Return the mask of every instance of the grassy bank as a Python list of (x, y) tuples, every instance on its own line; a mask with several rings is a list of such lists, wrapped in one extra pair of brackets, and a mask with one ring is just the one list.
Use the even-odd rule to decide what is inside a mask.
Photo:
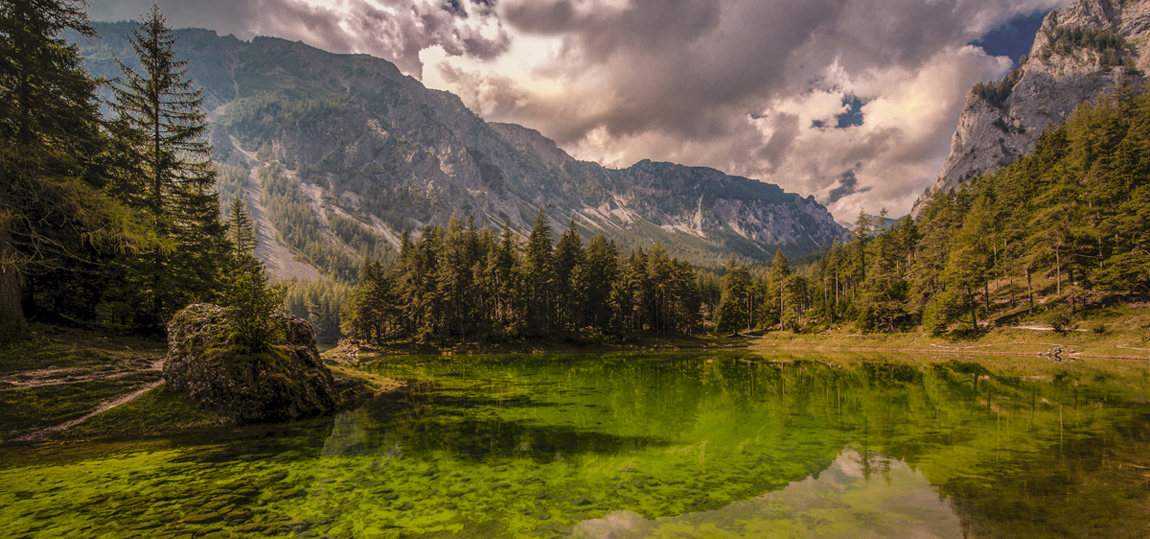
[(1049, 354), (1058, 348), (1063, 358), (1123, 359), (1150, 360), (1150, 307), (1122, 305), (1090, 311), (1061, 331), (1040, 323), (1021, 323), (1016, 326), (993, 327), (976, 332), (957, 330), (933, 337), (918, 329), (902, 332), (861, 334), (848, 325), (838, 326), (818, 334), (796, 334), (784, 331), (768, 332), (749, 346), (753, 350), (764, 353), (774, 350), (820, 350), (877, 351), (936, 355), (1028, 355)]
[(105, 403), (155, 384), (162, 378), (158, 363), (166, 352), (166, 343), (160, 340), (121, 336), (53, 326), (33, 325), (24, 339), (4, 346), (0, 351), (0, 440), (12, 440), (89, 415)]
[(457, 355), (480, 354), (536, 354), (690, 350), (742, 348), (754, 342), (757, 337), (749, 336), (719, 336), (707, 334), (701, 335), (655, 337), (647, 336), (630, 338), (625, 340), (604, 340), (597, 336), (591, 337), (573, 332), (567, 335), (530, 339), (514, 339), (501, 342), (478, 342), (426, 344), (416, 343), (391, 343), (379, 346), (369, 345), (342, 345), (322, 354), (325, 358), (341, 363), (348, 363), (350, 354), (357, 350), (364, 355)]
[[(11, 442), (29, 438), (36, 440), (60, 440), (169, 434), (229, 424), (219, 413), (185, 397), (166, 391), (162, 384), (161, 366), (168, 349), (166, 341), (103, 332), (34, 324), (23, 339), (0, 348), (0, 442)], [(370, 393), (395, 389), (397, 382), (350, 368), (328, 365), (334, 376), (360, 382)]]

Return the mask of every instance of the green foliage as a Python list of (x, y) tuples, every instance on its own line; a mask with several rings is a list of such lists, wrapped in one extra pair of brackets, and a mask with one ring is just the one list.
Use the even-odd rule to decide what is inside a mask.
[[(320, 269), (322, 273), (344, 282), (354, 282), (357, 272), (356, 262), (346, 248), (329, 241), (324, 228), (301, 187), (298, 179), (294, 178), (278, 163), (261, 166), (258, 173), (265, 194), (264, 203), (268, 218), (279, 232), (281, 240), (297, 253), (297, 257)], [(377, 248), (378, 238), (365, 234), (364, 244), (369, 241), (373, 250)], [(354, 235), (350, 239), (356, 241)]]
[(953, 192), (939, 194), (923, 206), (918, 223), (902, 220), (891, 230), (875, 236), (861, 219), (854, 238), (841, 248), (835, 245), (814, 270), (814, 282), (822, 281), (823, 295), (814, 297), (825, 323), (842, 316), (855, 319), (861, 330), (892, 331), (911, 326), (918, 319), (926, 331), (935, 335), (959, 326), (978, 331), (1006, 316), (1035, 315), (1035, 295), (1046, 295), (1056, 306), (1042, 320), (1062, 328), (1086, 305), (1116, 297), (1150, 298), (1150, 192), (1150, 164), (1145, 156), (1150, 145), (1150, 97), (1123, 90), (1092, 107), (1084, 105), (1062, 127), (1044, 134), (1031, 154), (989, 176), (979, 178)]
[(147, 216), (157, 234), (173, 243), (173, 250), (154, 249), (125, 261), (128, 278), (143, 287), (142, 312), (137, 324), (159, 326), (178, 310), (194, 300), (209, 300), (218, 288), (219, 269), (226, 249), (218, 196), (214, 189), (216, 172), (212, 162), (213, 148), (203, 139), (207, 128), (202, 91), (188, 75), (187, 60), (177, 60), (175, 46), (177, 40), (157, 6), (153, 6), (137, 29), (132, 30), (129, 41), (142, 67), (140, 72), (119, 61), (122, 74), (114, 88), (117, 131), (121, 138), (118, 172), (112, 186), (123, 201)]
[(726, 267), (727, 272), (722, 281), (722, 295), (714, 317), (715, 330), (720, 333), (736, 333), (742, 329), (751, 329), (752, 317), (755, 296), (754, 283), (745, 265), (738, 264), (736, 257), (732, 256)]
[(1065, 306), (1057, 306), (1047, 311), (1042, 317), (1043, 321), (1050, 325), (1052, 330), (1058, 333), (1065, 333), (1071, 326), (1073, 320), (1068, 310)]
[(1045, 32), (1048, 42), (1043, 48), (1041, 54), (1044, 59), (1049, 59), (1052, 55), (1071, 56), (1078, 50), (1091, 50), (1098, 54), (1100, 66), (1105, 69), (1122, 66), (1130, 73), (1139, 73), (1134, 64), (1135, 46), (1126, 40), (1124, 36), (1111, 30), (1102, 30), (1086, 27), (1069, 27), (1059, 26)]
[(388, 266), (368, 257), (361, 267), (360, 280), (341, 312), (342, 333), (359, 341), (377, 343), (406, 340), (425, 342), (492, 340), (585, 332), (594, 335), (622, 336), (631, 333), (670, 335), (694, 333), (701, 328), (701, 300), (693, 267), (669, 256), (661, 245), (623, 255), (614, 243), (597, 234), (585, 248), (575, 226), (570, 226), (553, 247), (546, 215), (541, 211), (531, 238), (516, 237), (506, 223), (500, 236), (490, 229), (479, 230), (470, 217), (466, 225), (454, 216), (447, 228), (426, 226), (415, 241), (405, 232), (399, 254)]
[(231, 331), (236, 335), (235, 344), (255, 352), (267, 350), (276, 339), (283, 338), (275, 333), (280, 328), (271, 317), (283, 308), (286, 289), (281, 285), (271, 285), (266, 271), (254, 254), (254, 234), (241, 199), (234, 199), (229, 221), (229, 234), (232, 239), (232, 248), (226, 274), (226, 292), (221, 303), (228, 308), (228, 321)]
[[(0, 337), (21, 335), (25, 324), (25, 306), (31, 316), (92, 319), (106, 275), (99, 268), (118, 250), (127, 250), (146, 244), (151, 236), (142, 221), (107, 194), (107, 153), (114, 140), (101, 130), (95, 80), (83, 69), (78, 47), (61, 36), (71, 30), (86, 38), (96, 36), (81, 2), (12, 0), (0, 3), (0, 217)], [(70, 297), (57, 286), (61, 283), (71, 284)]]
[(243, 97), (228, 105), (227, 114), (221, 120), (221, 126), (229, 131), (242, 134), (244, 145), (258, 147), (273, 141), (286, 129), (307, 129), (326, 118), (341, 113), (345, 107), (346, 97), (334, 94), (324, 94), (318, 95), (294, 89), (276, 89)]
[(972, 92), (986, 100), (995, 107), (1001, 109), (1005, 104), (1006, 100), (1011, 94), (1015, 85), (1020, 81), (1024, 71), (1021, 64), (1025, 62), (1020, 62), (1020, 65), (1011, 70), (1006, 76), (997, 81), (991, 81), (984, 83), (980, 82), (973, 87)]
[(215, 161), (214, 165), (217, 171), (217, 178), (215, 186), (217, 192), (219, 196), (221, 207), (226, 210), (229, 206), (234, 198), (243, 196), (249, 179), (250, 171), (246, 166), (232, 166)]
[(347, 333), (341, 328), (346, 324), (340, 312), (353, 300), (353, 290), (350, 285), (326, 279), (317, 281), (301, 281), (294, 279), (280, 283), (286, 288), (285, 304), (287, 311), (294, 316), (308, 320), (315, 332), (319, 344), (335, 344)]

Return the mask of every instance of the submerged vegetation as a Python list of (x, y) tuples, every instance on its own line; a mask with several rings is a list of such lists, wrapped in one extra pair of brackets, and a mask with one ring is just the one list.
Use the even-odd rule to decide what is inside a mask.
[[(785, 537), (882, 535), (926, 530), (935, 536), (960, 536), (963, 530), (1008, 537), (1137, 537), (1145, 525), (1146, 411), (1147, 372), (1144, 363), (1056, 364), (1040, 358), (978, 361), (897, 361), (873, 354), (766, 356), (742, 352), (519, 356), (387, 357), (366, 367), (382, 375), (423, 380), (338, 417), (284, 424), (211, 429), (179, 436), (32, 447), (1, 447), (0, 482), (19, 486), (0, 492), (0, 525), (15, 535), (31, 529), (64, 536), (93, 525), (112, 533), (140, 530), (156, 535), (219, 533), (239, 537), (312, 533), (324, 537), (519, 536), (563, 537), (692, 535), (714, 537), (774, 534)], [(157, 417), (181, 409), (177, 403), (158, 407)]]

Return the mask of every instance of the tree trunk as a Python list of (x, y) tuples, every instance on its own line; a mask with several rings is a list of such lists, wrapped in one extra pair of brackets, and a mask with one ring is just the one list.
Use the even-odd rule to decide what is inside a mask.
[(1026, 269), (1026, 273), (1028, 289), (1028, 310), (1029, 314), (1033, 314), (1033, 292), (1031, 276), (1031, 272), (1028, 266)]
[(8, 334), (22, 330), (26, 323), (24, 318), (20, 300), (19, 275), (17, 268), (14, 262), (14, 251), (11, 247), (9, 235), (6, 222), (0, 222), (0, 341)]
[(1073, 265), (1071, 264), (1068, 268), (1068, 276), (1070, 284), (1069, 297), (1070, 295), (1070, 312), (1071, 316), (1076, 315), (1074, 285)]
[(1056, 257), (1056, 273), (1057, 291), (1057, 295), (1061, 298), (1061, 269), (1060, 254), (1057, 250), (1055, 251)]
[(994, 253), (994, 264), (993, 269), (995, 277), (996, 291), (1000, 288), (999, 284), (998, 263), (998, 259), (997, 240), (992, 242)]
[(5, 170), (0, 167), (0, 217), (0, 340), (5, 336), (22, 330), (26, 324), (20, 301), (20, 277), (16, 263), (16, 253), (11, 241), (10, 224), (12, 218), (11, 211), (7, 206), (8, 202), (8, 178)]
[(970, 312), (972, 319), (972, 329), (977, 331), (978, 327), (977, 319), (976, 314), (976, 305), (974, 299), (973, 293), (968, 284), (967, 286), (968, 302), (970, 308)]

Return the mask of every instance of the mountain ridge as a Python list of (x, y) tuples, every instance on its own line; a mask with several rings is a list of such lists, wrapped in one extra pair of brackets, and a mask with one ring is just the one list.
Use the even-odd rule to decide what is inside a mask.
[[(294, 238), (283, 221), (285, 214), (327, 230), (343, 219), (355, 222), (341, 238), (361, 237), (366, 248), (344, 245), (359, 254), (378, 255), (394, 248), (402, 231), (444, 224), (453, 213), (474, 216), (479, 226), (499, 228), (506, 222), (516, 233), (527, 233), (539, 207), (545, 207), (557, 232), (573, 220), (586, 239), (600, 231), (626, 249), (662, 242), (673, 255), (696, 263), (719, 264), (733, 254), (752, 260), (767, 260), (778, 248), (795, 257), (825, 247), (845, 232), (815, 199), (784, 192), (777, 186), (700, 167), (642, 161), (625, 169), (613, 169), (573, 158), (536, 130), (512, 124), (488, 123), (468, 109), (454, 93), (428, 89), (385, 60), (363, 55), (335, 55), (298, 42), (263, 36), (247, 41), (201, 29), (180, 29), (177, 56), (190, 58), (189, 71), (204, 88), (205, 107), (212, 115), (211, 138), (220, 163), (264, 171), (263, 190), (274, 184), (276, 192), (265, 199), (278, 238), (303, 259), (321, 258), (318, 251), (336, 252), (342, 246), (307, 248), (308, 238)], [(114, 56), (131, 65), (126, 39), (131, 23), (96, 23), (103, 41), (81, 43), (90, 72), (109, 78), (118, 75)], [(244, 153), (255, 153), (259, 165), (250, 166)], [(310, 218), (292, 208), (310, 206)], [(323, 271), (326, 264), (309, 260)]]

